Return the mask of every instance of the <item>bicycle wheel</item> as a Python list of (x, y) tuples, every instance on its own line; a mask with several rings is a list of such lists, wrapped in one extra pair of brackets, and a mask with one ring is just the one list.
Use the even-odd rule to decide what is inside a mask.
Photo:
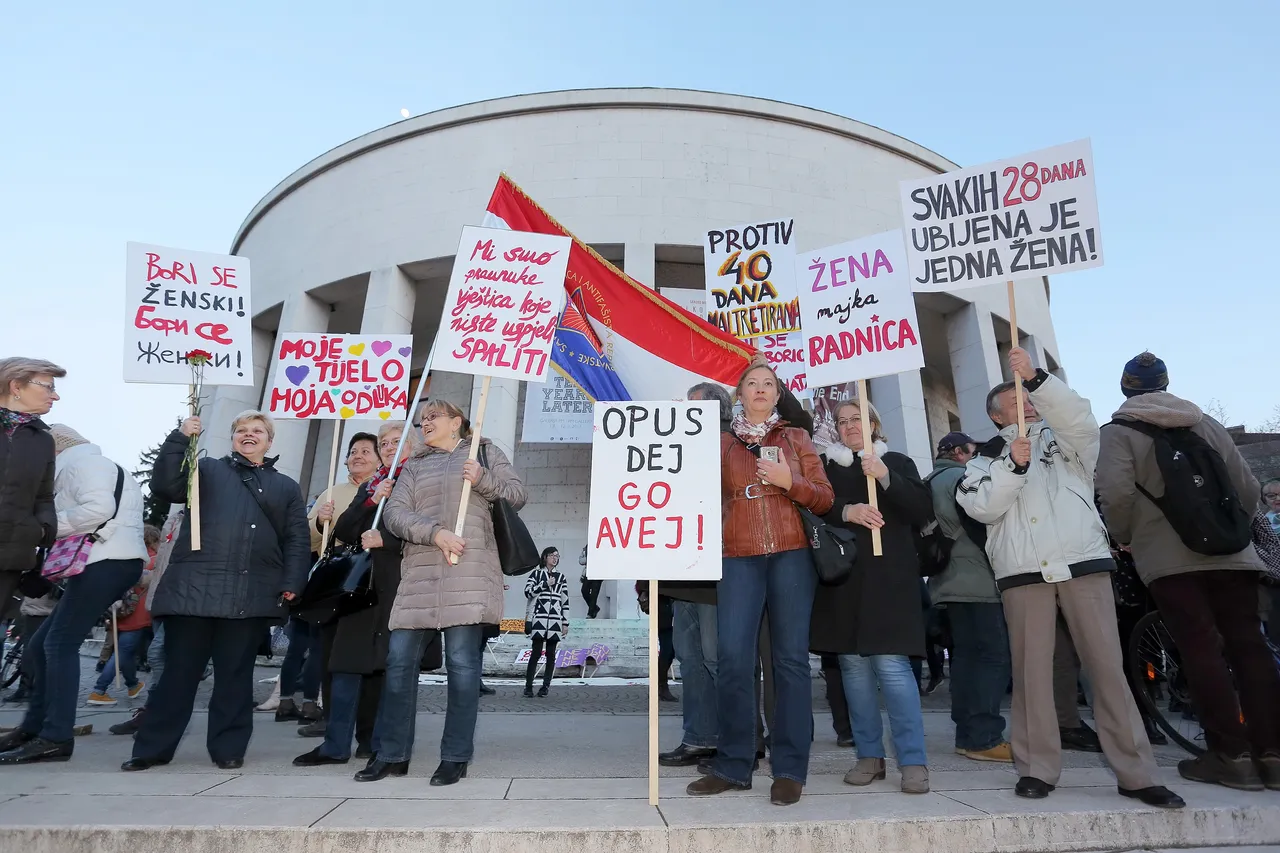
[(19, 667), (22, 655), (23, 639), (19, 638), (3, 656), (3, 661), (0, 665), (0, 689), (6, 689), (19, 679), (21, 674)]
[(1196, 716), (1181, 668), (1181, 660), (1173, 640), (1158, 611), (1154, 611), (1143, 616), (1136, 624), (1129, 638), (1129, 676), (1135, 688), (1134, 692), (1150, 717), (1169, 737), (1195, 757), (1205, 753), (1204, 733)]

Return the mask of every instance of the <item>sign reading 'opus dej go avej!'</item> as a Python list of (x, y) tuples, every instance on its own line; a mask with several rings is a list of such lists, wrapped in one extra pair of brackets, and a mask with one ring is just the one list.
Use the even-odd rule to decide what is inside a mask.
[(267, 398), (267, 411), (277, 418), (300, 419), (403, 418), (408, 406), (409, 371), (412, 348), (412, 335), (343, 335), (287, 333), (280, 338), (275, 356), (274, 380)]

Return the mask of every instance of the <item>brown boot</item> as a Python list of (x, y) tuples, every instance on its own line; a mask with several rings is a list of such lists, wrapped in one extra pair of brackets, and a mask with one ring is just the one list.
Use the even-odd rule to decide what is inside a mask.
[(725, 780), (713, 775), (706, 775), (696, 780), (688, 785), (686, 792), (689, 796), (708, 796), (717, 795), (731, 791), (744, 791), (752, 789), (750, 783), (743, 785)]
[(844, 776), (844, 783), (854, 786), (864, 786), (869, 785), (874, 781), (886, 779), (885, 758), (861, 758), (856, 761), (855, 767)]
[(771, 788), (771, 804), (783, 806), (796, 804), (801, 798), (803, 787), (799, 782), (784, 778), (778, 778), (773, 781)]
[(1182, 777), (1191, 781), (1213, 784), (1219, 784), (1232, 789), (1247, 791), (1260, 791), (1264, 789), (1264, 783), (1250, 755), (1246, 753), (1238, 757), (1229, 757), (1215, 752), (1208, 752), (1196, 758), (1182, 760), (1178, 765), (1178, 772)]

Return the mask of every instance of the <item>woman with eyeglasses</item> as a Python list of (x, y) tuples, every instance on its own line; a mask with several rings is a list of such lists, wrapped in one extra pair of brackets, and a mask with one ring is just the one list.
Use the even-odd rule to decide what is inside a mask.
[[(858, 757), (855, 767), (845, 777), (846, 784), (863, 786), (886, 776), (880, 698), (884, 697), (904, 793), (927, 793), (929, 785), (920, 697), (909, 657), (925, 655), (925, 625), (916, 546), (917, 532), (934, 518), (931, 489), (920, 478), (913, 459), (888, 449), (878, 413), (867, 401), (873, 447), (864, 446), (858, 401), (843, 402), (835, 412), (839, 441), (825, 449), (826, 471), (836, 497), (825, 521), (854, 530), (857, 536), (857, 561), (851, 576), (841, 585), (822, 587), (813, 607), (811, 648), (818, 653), (837, 653)], [(872, 530), (881, 531), (883, 556), (873, 555)], [(874, 478), (878, 508), (870, 505), (867, 476)]]
[[(480, 439), (479, 462), (468, 459), (473, 439), (469, 423), (458, 406), (440, 399), (427, 400), (420, 413), (423, 444), (405, 465), (391, 493), (384, 515), (385, 528), (404, 542), (400, 582), (389, 621), (391, 632), (382, 700), (374, 733), (379, 748), (367, 767), (355, 775), (357, 781), (378, 781), (389, 775), (406, 776), (413, 747), (419, 667), (427, 641), (434, 630), (443, 633), (448, 687), (447, 707), (438, 766), (430, 781), (433, 786), (451, 785), (465, 777), (474, 753), (474, 735), (479, 707), (482, 639), (486, 625), (500, 623), (503, 609), (504, 580), (497, 551), (491, 513), (492, 502), (502, 498), (518, 510), (527, 500), (526, 490), (504, 453), (488, 439)], [(454, 533), (464, 481), (472, 485), (461, 537)]]

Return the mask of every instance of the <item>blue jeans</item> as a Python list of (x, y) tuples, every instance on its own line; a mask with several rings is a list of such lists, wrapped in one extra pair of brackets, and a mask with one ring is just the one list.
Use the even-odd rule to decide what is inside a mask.
[(299, 679), (304, 699), (314, 701), (319, 696), (323, 653), (320, 628), (297, 619), (292, 619), (286, 629), (289, 639), (289, 646), (282, 662), (279, 681), (281, 699), (292, 699), (297, 690)]
[(717, 636), (716, 606), (712, 604), (699, 604), (676, 600), (674, 606), (673, 643), (676, 655), (681, 665), (682, 687), (682, 704), (684, 731), (682, 743), (690, 747), (713, 748), (717, 747), (717, 708), (716, 704), (717, 660)]
[(31, 699), (20, 729), (28, 733), (55, 742), (72, 741), (80, 681), (80, 646), (98, 618), (139, 580), (143, 565), (142, 559), (104, 560), (89, 564), (83, 572), (67, 581), (65, 591), (53, 613), (29, 641), (24, 656), (24, 666), (28, 667), (33, 679)]
[(879, 696), (883, 693), (889, 717), (896, 758), (900, 766), (927, 765), (919, 690), (908, 657), (904, 655), (839, 655), (840, 669), (850, 713), (852, 730), (858, 758), (885, 758)]
[(718, 752), (711, 771), (718, 777), (737, 784), (750, 784), (756, 749), (757, 702), (754, 688), (759, 631), (766, 604), (771, 641), (776, 699), (775, 717), (770, 736), (773, 776), (805, 783), (813, 731), (811, 681), (808, 651), (811, 613), (817, 579), (808, 548), (766, 555), (723, 559), (723, 576), (718, 588), (717, 625), (718, 668), (717, 679)]
[(102, 693), (108, 689), (115, 677), (115, 658), (119, 656), (121, 673), (126, 686), (131, 690), (138, 684), (137, 675), (138, 651), (144, 637), (144, 630), (119, 632), (116, 646), (111, 657), (107, 660), (94, 688), (95, 692)]
[(1011, 678), (1011, 659), (1007, 628), (1001, 602), (949, 602), (947, 606), (952, 631), (951, 692), (951, 716), (956, 726), (955, 747), (969, 751), (984, 751), (1005, 742), (1005, 720), (1001, 713), (1001, 705)]
[[(431, 632), (417, 629), (398, 629), (391, 632), (383, 693), (373, 736), (378, 745), (377, 758), (387, 762), (408, 761), (412, 754), (416, 722), (418, 682), (422, 656)], [(448, 686), (446, 714), (440, 753), (441, 761), (469, 763), (474, 755), (474, 735), (478, 713), (482, 656), (480, 650), (483, 625), (452, 626), (443, 630)]]
[[(350, 673), (332, 673), (328, 710), (329, 717), (324, 741), (320, 749), (322, 755), (339, 759), (350, 759), (352, 739), (356, 732), (358, 711), (362, 687), (366, 676)], [(371, 746), (375, 754), (379, 752), (380, 744), (376, 729)]]

